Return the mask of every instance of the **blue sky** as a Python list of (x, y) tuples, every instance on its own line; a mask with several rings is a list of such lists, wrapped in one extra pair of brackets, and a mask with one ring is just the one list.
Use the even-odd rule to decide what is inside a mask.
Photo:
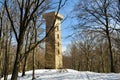
[(64, 6), (60, 11), (60, 15), (61, 13), (63, 15), (65, 19), (62, 23), (61, 26), (62, 30), (61, 35), (62, 33), (62, 48), (63, 50), (61, 51), (65, 51), (66, 49), (66, 47), (69, 43), (70, 45), (71, 40), (70, 36), (68, 39), (68, 36), (72, 34), (72, 31), (70, 27), (73, 25), (75, 25), (76, 21), (74, 18), (71, 18), (72, 14), (72, 9), (73, 11), (74, 6), (77, 2), (79, 0), (68, 0)]

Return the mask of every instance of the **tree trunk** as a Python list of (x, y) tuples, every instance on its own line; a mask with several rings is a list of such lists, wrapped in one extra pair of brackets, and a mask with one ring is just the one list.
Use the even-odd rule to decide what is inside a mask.
[(25, 63), (23, 65), (22, 76), (25, 76), (25, 71), (26, 71), (25, 67), (26, 67), (27, 55), (25, 55), (25, 58), (23, 63)]
[(18, 74), (19, 64), (20, 66), (19, 61), (21, 54), (22, 43), (18, 43), (16, 56), (15, 63), (14, 62), (14, 67), (12, 75), (11, 80), (17, 80)]
[[(7, 37), (6, 36), (5, 47), (5, 52), (4, 55), (5, 53), (4, 62), (4, 80), (7, 80), (8, 74), (8, 37)], [(5, 35), (7, 36), (9, 34)]]
[[(28, 55), (25, 55), (24, 62), (23, 60), (23, 65), (22, 76), (25, 76), (26, 67), (26, 63)], [(27, 50), (28, 43), (29, 31), (30, 30), (29, 28), (27, 35), (25, 48), (25, 53)], [(31, 46), (30, 44), (29, 47)]]
[(110, 57), (110, 63), (111, 67), (110, 68), (111, 72), (115, 72), (114, 67), (113, 56), (112, 49), (110, 36), (109, 35), (107, 36), (108, 38), (109, 50), (110, 55), (109, 53)]
[(2, 45), (1, 41), (2, 35), (2, 16), (0, 16), (0, 24), (1, 22), (0, 27), (0, 80), (1, 80), (2, 74)]
[(20, 33), (18, 42), (17, 47), (16, 58), (15, 59), (14, 68), (12, 74), (11, 80), (17, 80), (19, 67), (20, 65), (20, 61), (19, 61), (21, 57), (22, 53), (21, 55), (22, 51), (23, 43), (24, 39), (25, 29), (22, 29), (21, 27), (20, 32), (22, 33)]
[[(105, 24), (106, 30), (106, 34), (108, 42), (109, 52), (110, 57), (109, 55), (110, 59), (109, 57), (110, 60), (110, 70), (111, 72), (115, 72), (114, 69), (113, 57), (112, 48), (110, 34), (109, 25), (109, 21), (108, 17), (107, 8), (105, 6), (104, 10), (105, 16), (105, 20), (106, 26)], [(105, 2), (106, 4), (106, 1)]]
[(7, 43), (6, 41), (6, 48), (5, 53), (4, 66), (4, 80), (7, 80), (8, 74), (8, 50), (7, 46), (8, 48)]
[(35, 50), (33, 50), (33, 57), (32, 55), (33, 61), (33, 69), (32, 80), (36, 79), (35, 78), (35, 69), (34, 62), (34, 58)]
[[(35, 78), (35, 58), (34, 60), (35, 57), (36, 47), (33, 51), (33, 71), (32, 80), (36, 79)], [(37, 40), (37, 30), (36, 23), (36, 19), (34, 19), (33, 22), (35, 29), (34, 28), (34, 33), (33, 33), (35, 37), (34, 40), (34, 44), (36, 44)]]
[(21, 52), (20, 47), (22, 47), (22, 45), (18, 44), (17, 52), (15, 61), (14, 66), (13, 72), (12, 75), (11, 80), (17, 80), (18, 74), (19, 64), (19, 60)]

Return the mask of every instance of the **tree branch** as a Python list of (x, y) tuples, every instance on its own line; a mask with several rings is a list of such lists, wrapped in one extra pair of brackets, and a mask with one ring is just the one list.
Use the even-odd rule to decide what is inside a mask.
[(15, 35), (16, 40), (18, 43), (18, 38), (17, 33), (15, 29), (13, 21), (11, 16), (10, 15), (10, 14), (8, 10), (7, 1), (5, 0), (5, 8), (9, 19), (11, 24), (11, 26)]

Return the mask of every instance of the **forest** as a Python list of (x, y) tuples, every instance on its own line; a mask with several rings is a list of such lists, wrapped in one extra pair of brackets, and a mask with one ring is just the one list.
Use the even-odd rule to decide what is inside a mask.
[[(71, 43), (67, 45), (67, 49), (63, 52), (63, 69), (74, 69), (80, 71), (91, 71), (105, 73), (111, 73), (109, 72), (119, 73), (120, 71), (120, 0), (78, 0), (71, 12), (70, 19), (76, 19), (76, 24), (74, 25), (69, 26), (73, 33), (69, 34), (69, 38), (71, 38)], [(45, 41), (46, 37), (50, 35), (55, 28), (54, 29), (54, 24), (53, 24), (48, 32), (49, 33), (45, 33), (45, 21), (42, 17), (43, 14), (54, 10), (57, 12), (56, 16), (62, 8), (66, 5), (69, 0), (55, 0), (57, 1), (51, 0), (0, 0), (0, 80), (3, 76), (5, 80), (7, 80), (8, 74), (12, 74), (11, 80), (17, 80), (18, 74), (18, 72), (22, 72), (22, 76), (26, 75), (25, 74), (25, 71), (31, 70), (40, 69), (44, 69), (45, 67)], [(34, 72), (33, 74), (33, 80), (34, 78)]]

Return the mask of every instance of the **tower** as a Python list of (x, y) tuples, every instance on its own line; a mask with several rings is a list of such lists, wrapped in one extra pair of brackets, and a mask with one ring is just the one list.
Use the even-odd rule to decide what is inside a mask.
[[(54, 29), (49, 35), (48, 37), (47, 35), (46, 41), (46, 45), (45, 60), (45, 68), (48, 69), (55, 69), (62, 68), (63, 65), (62, 60), (62, 53), (61, 38), (61, 21), (63, 18), (63, 16), (59, 14), (55, 13), (57, 12), (49, 12), (51, 13), (47, 13), (43, 15), (44, 20), (45, 18), (46, 24), (46, 33), (48, 33), (48, 32), (53, 25), (54, 23)], [(57, 14), (57, 16), (55, 15)]]

